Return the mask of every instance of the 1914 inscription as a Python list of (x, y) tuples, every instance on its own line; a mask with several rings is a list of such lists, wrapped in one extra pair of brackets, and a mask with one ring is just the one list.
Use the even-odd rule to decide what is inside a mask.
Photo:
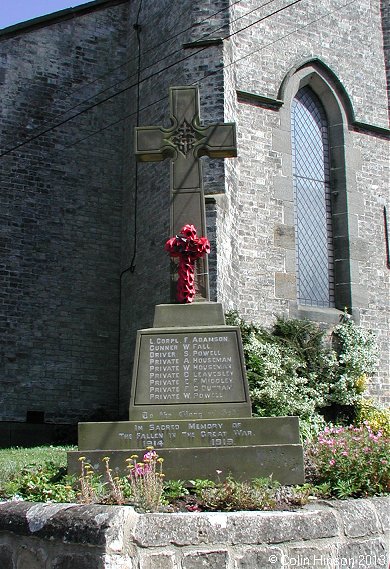
[(196, 403), (240, 402), (245, 400), (245, 392), (242, 377), (242, 370), (236, 332), (224, 330), (223, 333), (198, 333), (194, 332), (172, 333), (157, 333), (143, 334), (140, 341), (139, 362), (139, 367), (147, 371), (142, 382), (138, 382), (135, 394), (135, 405), (150, 405)]
[(108, 423), (94, 423), (93, 427), (86, 423), (79, 424), (79, 444), (81, 449), (88, 449), (93, 442), (97, 443), (100, 449), (118, 448), (123, 449), (143, 449), (150, 445), (156, 448), (187, 448), (243, 446), (249, 446), (255, 444), (294, 444), (299, 443), (299, 434), (298, 419), (294, 417), (275, 417), (271, 418), (249, 418), (192, 420), (154, 421), (135, 421)]

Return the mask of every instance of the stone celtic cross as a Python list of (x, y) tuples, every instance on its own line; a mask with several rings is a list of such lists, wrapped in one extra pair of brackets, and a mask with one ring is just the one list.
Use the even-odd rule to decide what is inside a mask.
[[(197, 87), (188, 86), (170, 87), (169, 94), (171, 127), (166, 128), (159, 126), (136, 127), (135, 132), (135, 152), (138, 161), (160, 161), (171, 158), (171, 203), (170, 214), (171, 234), (178, 234), (181, 228), (188, 224), (194, 225), (199, 235), (206, 237), (205, 207), (203, 190), (202, 169), (200, 157), (205, 155), (212, 158), (233, 157), (237, 155), (235, 127), (234, 123), (213, 124), (206, 126), (201, 126), (199, 110), (199, 93)], [(207, 261), (204, 259), (204, 278), (199, 280), (200, 295), (204, 298), (209, 299), (209, 290), (207, 268)]]

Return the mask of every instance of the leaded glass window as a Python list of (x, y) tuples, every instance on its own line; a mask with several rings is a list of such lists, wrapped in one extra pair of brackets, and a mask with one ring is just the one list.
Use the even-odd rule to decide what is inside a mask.
[(319, 99), (309, 87), (304, 87), (298, 91), (292, 105), (292, 152), (295, 217), (295, 232), (297, 275), (297, 295), (299, 304), (326, 307), (334, 307), (334, 283), (332, 229), (330, 187), (329, 181), (330, 177), (328, 124), (324, 109)]

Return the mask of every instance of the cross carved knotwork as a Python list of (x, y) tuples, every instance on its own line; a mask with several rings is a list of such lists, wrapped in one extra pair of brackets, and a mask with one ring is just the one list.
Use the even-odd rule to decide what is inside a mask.
[(177, 129), (172, 138), (172, 141), (176, 147), (178, 151), (182, 153), (185, 157), (192, 150), (197, 140), (196, 136), (196, 132), (193, 127), (184, 120), (181, 124)]
[[(237, 155), (235, 123), (212, 124), (207, 126), (202, 126), (200, 120), (198, 87), (170, 87), (169, 94), (171, 127), (167, 128), (159, 126), (136, 127), (135, 132), (135, 152), (138, 161), (160, 161), (171, 158), (171, 234), (177, 234), (184, 225), (191, 224), (195, 226), (199, 235), (206, 237), (205, 207), (203, 190), (202, 167), (200, 157), (205, 155), (211, 158), (220, 158), (233, 157)], [(209, 299), (209, 289), (207, 269), (207, 260), (204, 260), (203, 275), (199, 271), (198, 280), (201, 296)]]

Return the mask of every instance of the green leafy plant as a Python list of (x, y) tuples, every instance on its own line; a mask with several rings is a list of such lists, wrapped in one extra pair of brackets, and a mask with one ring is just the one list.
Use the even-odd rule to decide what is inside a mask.
[(363, 398), (358, 402), (355, 423), (359, 425), (367, 423), (375, 434), (380, 430), (385, 437), (390, 437), (390, 409), (381, 408), (370, 399)]
[(76, 502), (76, 493), (73, 487), (74, 479), (66, 476), (66, 469), (58, 466), (51, 461), (47, 461), (43, 465), (35, 466), (28, 466), (24, 468), (16, 475), (12, 476), (10, 480), (3, 484), (2, 493), (3, 497), (25, 499), (36, 502)]
[[(189, 481), (191, 485), (191, 489), (192, 493), (199, 497), (201, 496), (203, 491), (215, 488), (216, 485), (215, 482), (207, 479), (195, 479)], [(218, 473), (219, 475), (219, 470)]]
[(390, 440), (379, 431), (375, 434), (367, 423), (359, 427), (352, 426), (327, 428), (320, 434), (316, 440), (312, 440), (306, 447), (306, 457), (307, 465), (306, 474), (314, 484), (327, 484), (330, 494), (338, 498), (371, 496), (390, 491), (389, 445)]
[(164, 500), (166, 501), (179, 499), (189, 495), (189, 491), (185, 484), (185, 482), (181, 480), (164, 480), (163, 492)]
[(277, 318), (273, 328), (269, 330), (245, 322), (234, 312), (227, 315), (227, 321), (231, 324), (240, 326), (242, 335), (253, 414), (259, 416), (297, 415), (301, 420), (301, 431), (303, 438), (310, 438), (324, 428), (324, 415), (329, 419), (349, 422), (356, 412), (355, 408), (361, 399), (369, 375), (373, 373), (377, 359), (377, 350), (373, 333), (365, 331), (355, 324), (346, 311), (342, 314), (340, 322), (329, 335), (315, 323), (305, 320), (301, 320)]

